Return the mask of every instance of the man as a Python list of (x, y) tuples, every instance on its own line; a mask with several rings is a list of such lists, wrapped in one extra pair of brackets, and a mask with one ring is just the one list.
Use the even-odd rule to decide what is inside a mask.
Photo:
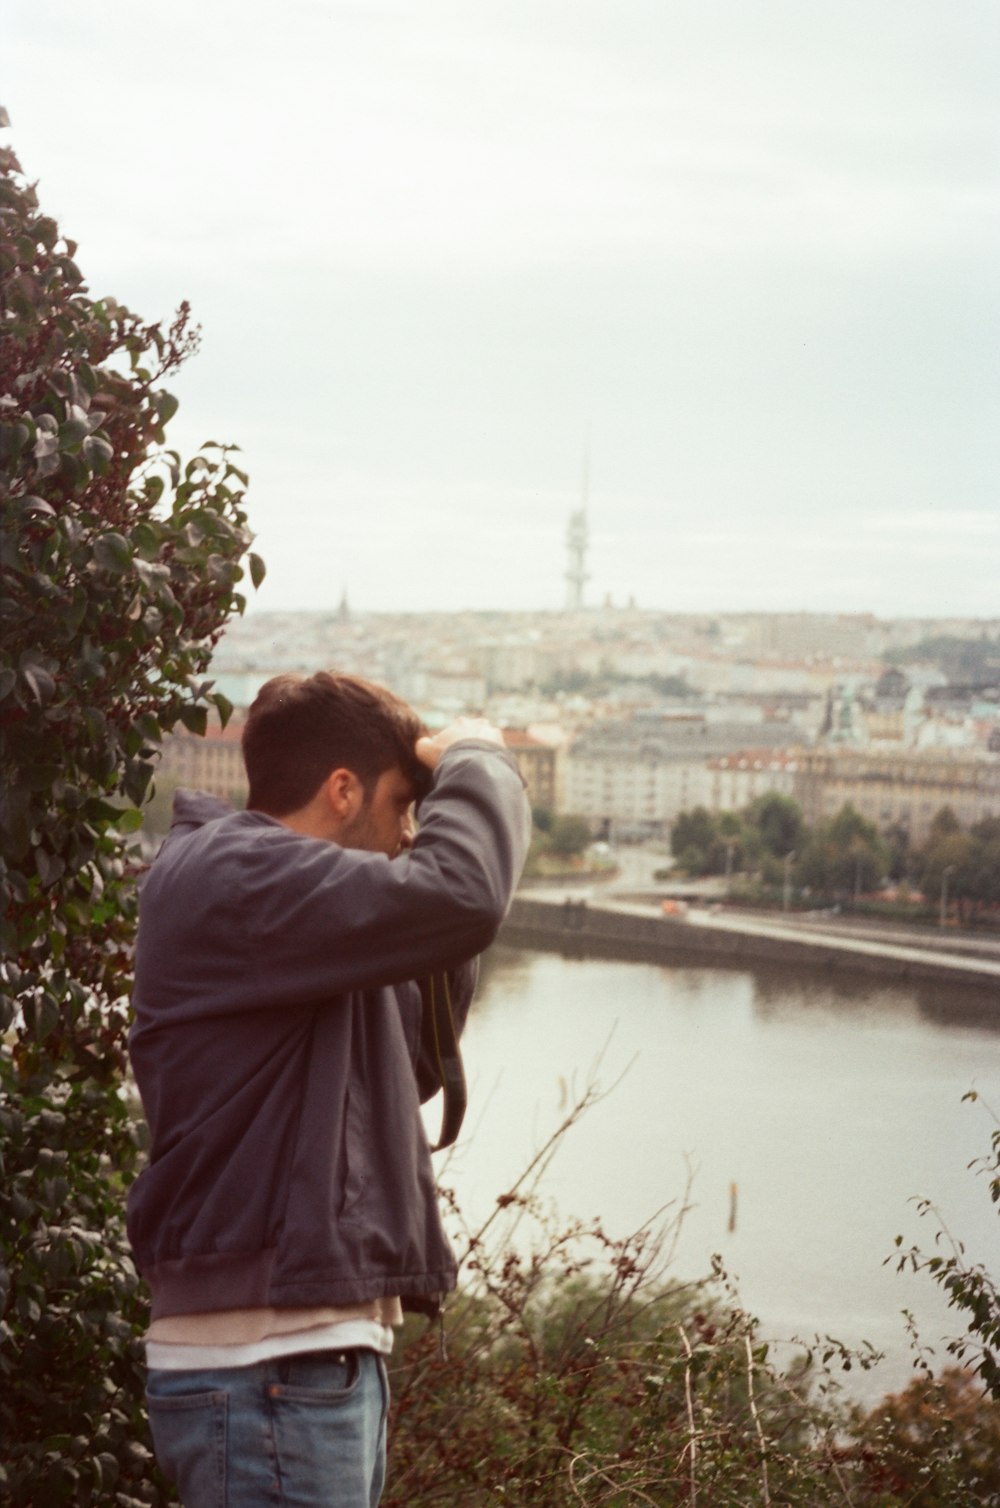
[[(522, 782), (496, 728), (467, 718), (433, 737), (392, 693), (353, 678), (320, 673), (307, 680), (284, 675), (264, 685), (248, 716), (242, 741), (249, 782), (248, 809), (236, 814), (209, 797), (179, 793), (171, 833), (146, 879), (141, 901), (130, 1052), (151, 1135), (150, 1162), (129, 1193), (129, 1234), (154, 1302), (147, 1342), (149, 1412), (158, 1458), (189, 1508), (256, 1508), (264, 1503), (369, 1508), (378, 1502), (384, 1477), (387, 1392), (384, 1359), (404, 1307), (434, 1314), (457, 1275), (435, 1202), (433, 1173), (418, 1104), (437, 1090), (441, 1071), (426, 1047), (419, 982), (436, 973), (459, 1031), (470, 1003), (477, 956), (502, 922), (526, 852), (530, 820)], [(420, 829), (414, 838), (409, 814), (419, 799)]]

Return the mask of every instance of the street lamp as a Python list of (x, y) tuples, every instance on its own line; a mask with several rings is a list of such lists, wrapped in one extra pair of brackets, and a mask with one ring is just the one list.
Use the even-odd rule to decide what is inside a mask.
[(948, 895), (948, 883), (949, 877), (954, 871), (956, 866), (953, 864), (947, 866), (943, 869), (940, 902), (940, 910), (939, 925), (943, 928), (946, 924)]
[(795, 851), (790, 851), (784, 858), (783, 906), (783, 913), (789, 911), (790, 895), (790, 867), (796, 856)]
[(725, 895), (728, 899), (730, 893), (731, 883), (732, 865), (733, 853), (736, 842), (734, 838), (726, 839)]

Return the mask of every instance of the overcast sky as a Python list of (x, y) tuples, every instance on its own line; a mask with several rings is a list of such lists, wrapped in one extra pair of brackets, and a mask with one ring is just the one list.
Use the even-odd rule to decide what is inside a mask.
[(208, 438), (241, 444), (251, 473), (250, 513), (269, 572), (259, 607), (333, 607), (345, 586), (357, 609), (562, 606), (567, 515), (580, 503), (584, 454), (590, 449), (590, 598), (672, 610), (811, 609), (910, 615), (1000, 615), (1000, 9), (995, 0), (326, 0), (173, 0), (169, 7), (126, 0), (5, 0), (2, 95), (13, 124), (5, 134), (67, 235), (94, 294), (111, 293), (147, 318), (167, 317), (187, 297), (203, 330), (203, 349), (173, 386), (183, 403), (170, 435), (187, 452)]

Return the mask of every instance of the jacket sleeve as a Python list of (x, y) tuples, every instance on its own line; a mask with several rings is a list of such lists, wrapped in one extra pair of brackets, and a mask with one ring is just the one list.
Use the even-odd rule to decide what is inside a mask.
[[(169, 978), (172, 1018), (320, 1002), (333, 996), (422, 978), (475, 956), (491, 943), (506, 913), (526, 855), (531, 821), (522, 779), (510, 754), (496, 746), (470, 740), (453, 746), (443, 755), (420, 811), (421, 826), (411, 851), (397, 859), (300, 836), (271, 819), (261, 819), (250, 843), (241, 822), (212, 824), (213, 831), (179, 843), (154, 866), (145, 890), (139, 937), (143, 979)], [(462, 1018), (472, 996), (460, 991)]]

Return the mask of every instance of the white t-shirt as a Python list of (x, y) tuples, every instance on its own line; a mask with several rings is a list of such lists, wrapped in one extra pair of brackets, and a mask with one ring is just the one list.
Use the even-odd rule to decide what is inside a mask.
[(209, 1368), (248, 1366), (275, 1357), (310, 1351), (364, 1347), (388, 1356), (393, 1348), (393, 1329), (403, 1323), (402, 1307), (398, 1297), (376, 1299), (343, 1309), (327, 1306), (292, 1309), (259, 1308), (168, 1316), (152, 1322), (145, 1338), (147, 1367), (156, 1370), (199, 1370)]

